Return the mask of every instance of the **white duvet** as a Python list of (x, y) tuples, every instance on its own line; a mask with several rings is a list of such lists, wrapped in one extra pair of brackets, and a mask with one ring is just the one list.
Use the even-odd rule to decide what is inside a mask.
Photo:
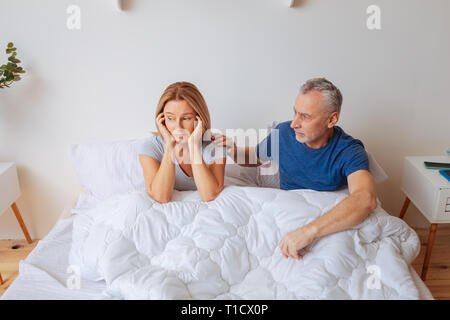
[(176, 192), (174, 202), (163, 204), (156, 203), (143, 190), (115, 196), (92, 208), (77, 214), (74, 220), (70, 265), (80, 266), (82, 278), (93, 280), (106, 280), (108, 296), (121, 299), (419, 299), (419, 294), (408, 268), (420, 251), (420, 242), (415, 232), (403, 221), (386, 213), (380, 206), (362, 223), (349, 230), (326, 236), (315, 241), (301, 260), (283, 258), (278, 245), (285, 233), (307, 224), (332, 208), (348, 195), (348, 191), (320, 192), (309, 190), (284, 191), (279, 189), (229, 186), (212, 202), (201, 202), (197, 192)]

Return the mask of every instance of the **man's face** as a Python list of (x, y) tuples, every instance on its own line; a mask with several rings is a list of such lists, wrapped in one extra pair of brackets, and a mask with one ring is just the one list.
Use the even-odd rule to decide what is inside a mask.
[(324, 105), (323, 97), (321, 91), (312, 90), (304, 94), (300, 93), (297, 97), (294, 107), (294, 118), (290, 126), (295, 132), (297, 141), (307, 144), (313, 144), (321, 140), (321, 139), (334, 124), (331, 120), (332, 116), (327, 111)]

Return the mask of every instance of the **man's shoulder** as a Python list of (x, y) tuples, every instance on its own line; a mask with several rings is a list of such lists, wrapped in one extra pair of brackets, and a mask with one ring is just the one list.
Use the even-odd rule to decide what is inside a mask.
[(355, 138), (352, 136), (346, 133), (341, 127), (337, 126), (335, 126), (337, 132), (339, 137), (339, 141), (338, 142), (341, 148), (341, 149), (354, 148), (365, 148), (363, 142), (359, 139)]
[(351, 136), (346, 133), (340, 128), (339, 128), (342, 132), (339, 141), (338, 153), (336, 155), (344, 169), (346, 176), (358, 169), (369, 169), (368, 156), (362, 141)]
[(285, 121), (278, 123), (275, 128), (276, 129), (280, 131), (282, 133), (287, 132), (289, 130), (293, 130), (290, 128), (291, 122), (292, 121)]

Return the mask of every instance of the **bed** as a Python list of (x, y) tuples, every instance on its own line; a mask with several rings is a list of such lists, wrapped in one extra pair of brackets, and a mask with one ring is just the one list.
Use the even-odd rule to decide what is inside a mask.
[[(416, 234), (401, 220), (386, 213), (378, 200), (378, 209), (365, 222), (351, 230), (323, 238), (312, 244), (302, 261), (281, 258), (276, 246), (282, 233), (295, 223), (305, 223), (330, 209), (348, 195), (348, 190), (321, 193), (311, 190), (285, 191), (276, 189), (277, 176), (260, 176), (258, 168), (242, 168), (233, 164), (227, 165), (226, 188), (216, 204), (200, 204), (197, 192), (175, 192), (172, 204), (164, 207), (146, 198), (142, 186), (139, 164), (135, 156), (140, 139), (106, 144), (72, 145), (69, 153), (83, 189), (74, 207), (63, 212), (59, 221), (51, 231), (19, 265), (19, 275), (4, 294), (1, 300), (22, 299), (434, 299), (410, 264), (419, 253), (420, 243)], [(371, 169), (379, 182), (384, 179), (375, 160), (370, 155)], [(145, 225), (156, 236), (150, 237), (137, 226)], [(301, 221), (294, 212), (300, 208), (305, 214)], [(240, 210), (235, 203), (247, 203), (246, 210)], [(113, 217), (105, 208), (118, 213)], [(122, 215), (124, 206), (130, 214)], [(243, 211), (248, 212), (248, 216), (241, 216)], [(130, 169), (124, 172), (124, 163)]]

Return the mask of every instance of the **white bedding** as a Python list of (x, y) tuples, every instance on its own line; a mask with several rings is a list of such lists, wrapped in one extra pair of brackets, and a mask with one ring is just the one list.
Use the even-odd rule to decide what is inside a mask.
[(60, 220), (44, 239), (40, 240), (34, 250), (29, 254), (25, 260), (20, 261), (19, 268), (19, 275), (5, 292), (1, 298), (3, 300), (47, 300), (106, 299), (109, 297), (103, 294), (107, 284), (103, 281), (95, 282), (83, 279), (81, 281), (80, 289), (68, 289), (67, 282), (74, 273), (68, 272), (69, 262), (69, 255), (72, 239), (73, 216)]
[[(58, 222), (46, 237), (40, 241), (36, 247), (20, 265), (19, 275), (0, 299), (7, 300), (65, 299), (71, 300), (78, 299), (108, 299), (109, 297), (103, 293), (106, 288), (106, 282), (102, 280), (97, 282), (90, 281), (82, 279), (80, 289), (76, 290), (67, 289), (66, 282), (72, 273), (66, 273), (69, 265), (69, 259), (68, 255), (71, 247), (72, 237), (73, 215)], [(412, 267), (409, 268), (415, 284), (419, 291), (419, 299), (434, 299), (428, 289)], [(86, 207), (86, 197), (82, 193), (79, 198), (81, 207)]]
[[(145, 298), (199, 298), (288, 299), (292, 298), (381, 299), (409, 298), (432, 299), (430, 292), (409, 264), (416, 257), (420, 245), (414, 232), (402, 221), (387, 214), (380, 206), (366, 221), (352, 229), (323, 238), (316, 242), (301, 261), (283, 258), (277, 248), (283, 233), (305, 224), (334, 206), (348, 194), (342, 191), (330, 193), (307, 190), (288, 191), (250, 187), (276, 187), (278, 176), (261, 176), (257, 168), (243, 168), (227, 164), (225, 183), (228, 187), (216, 201), (206, 204), (199, 201), (198, 192), (174, 192), (173, 203), (162, 206), (154, 203), (141, 192), (133, 192), (127, 195), (113, 196), (144, 186), (136, 152), (137, 140), (96, 145), (73, 145), (69, 152), (84, 190), (71, 217), (69, 211), (63, 212), (61, 220), (20, 265), (19, 275), (1, 299), (80, 299)], [(69, 261), (82, 267), (83, 276), (79, 289), (68, 289), (67, 282), (74, 274), (68, 271)], [(368, 281), (374, 266), (380, 268), (381, 289), (368, 289)], [(377, 170), (376, 161), (371, 161), (371, 169), (377, 182), (385, 179), (382, 169)], [(103, 199), (114, 196), (102, 204)]]
[(302, 260), (286, 259), (281, 255), (278, 245), (283, 234), (308, 223), (333, 207), (348, 195), (348, 191), (322, 192), (307, 190), (288, 191), (266, 188), (242, 187), (227, 187), (214, 202), (201, 203), (196, 192), (176, 193), (176, 201), (163, 205), (154, 202), (141, 190), (113, 197), (93, 208), (79, 211), (74, 220), (70, 264), (80, 266), (83, 279), (106, 281), (106, 292), (110, 297), (122, 299), (419, 299), (420, 295), (411, 272), (410, 264), (419, 253), (420, 243), (416, 233), (403, 221), (386, 213), (380, 206), (362, 223), (349, 230), (330, 235), (315, 242)]

